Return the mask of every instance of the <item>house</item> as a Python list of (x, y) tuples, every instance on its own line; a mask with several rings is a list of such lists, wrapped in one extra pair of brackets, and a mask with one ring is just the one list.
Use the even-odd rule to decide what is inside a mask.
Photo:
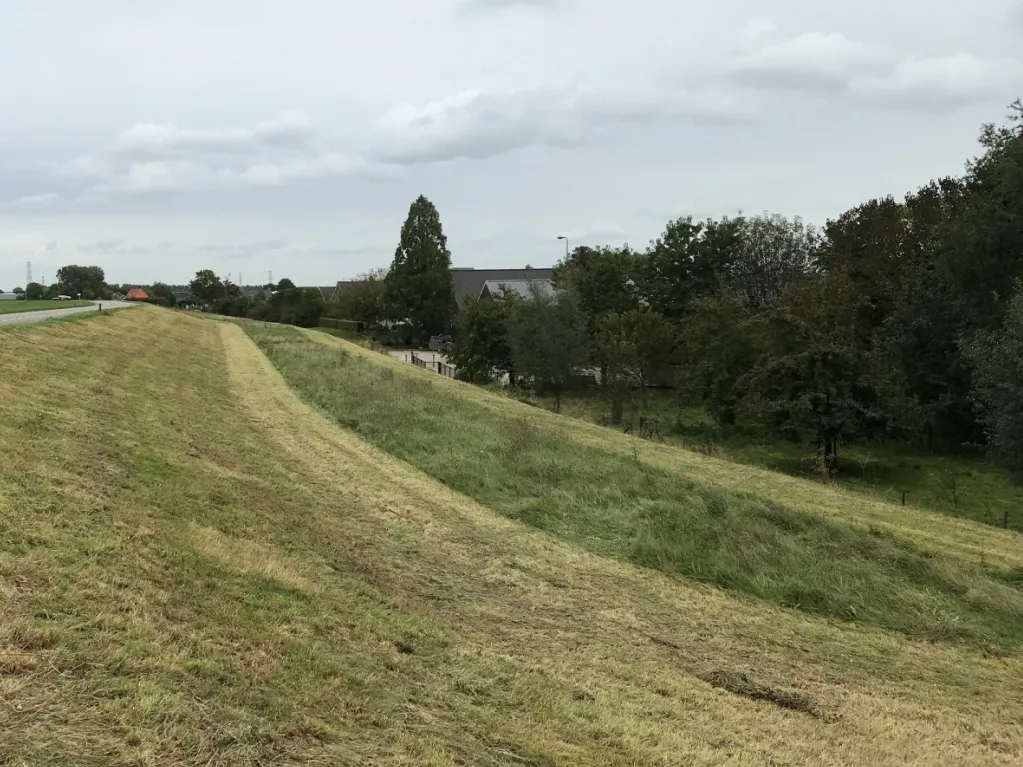
[[(480, 298), (487, 283), (494, 283), (494, 288), (501, 284), (520, 285), (515, 290), (521, 288), (527, 291), (523, 294), (528, 296), (528, 286), (530, 282), (546, 283), (547, 287), (541, 289), (553, 291), (552, 281), (554, 268), (486, 269), (477, 269), (470, 267), (452, 267), (451, 274), (457, 309), (461, 309), (467, 297)], [(356, 281), (339, 281), (332, 289), (328, 300), (336, 300), (346, 290), (356, 283)]]
[(125, 296), (126, 300), (147, 300), (149, 297), (147, 293), (142, 288), (136, 287), (130, 289)]
[(478, 298), (482, 297), (483, 290), (488, 282), (500, 284), (540, 281), (545, 281), (550, 283), (553, 278), (553, 268), (491, 269), (462, 268), (451, 268), (451, 273), (457, 307), (460, 311), (467, 297)]
[(515, 294), (524, 298), (531, 297), (532, 291), (537, 290), (541, 295), (553, 296), (555, 292), (551, 279), (531, 279), (529, 280), (489, 280), (485, 282), (478, 300), (491, 300), (503, 294)]
[(317, 288), (322, 295), (325, 301), (331, 301), (337, 288), (336, 284), (330, 286), (318, 286)]

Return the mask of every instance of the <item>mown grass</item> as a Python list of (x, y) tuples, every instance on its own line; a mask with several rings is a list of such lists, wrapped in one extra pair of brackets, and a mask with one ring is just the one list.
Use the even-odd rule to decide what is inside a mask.
[(963, 641), (1005, 649), (1018, 647), (1023, 636), (1023, 597), (1011, 577), (918, 549), (911, 541), (881, 531), (859, 528), (785, 506), (785, 499), (716, 488), (683, 473), (666, 470), (591, 444), (582, 444), (526, 418), (512, 418), (459, 396), (451, 387), (424, 377), (403, 375), (368, 358), (315, 342), (298, 329), (245, 323), (245, 329), (294, 388), (361, 437), (499, 513), (558, 536), (597, 553), (654, 568), (811, 613), (865, 622), (926, 639)]
[[(901, 504), (904, 493), (908, 505), (1023, 532), (1023, 487), (1013, 485), (1005, 472), (991, 465), (979, 454), (928, 452), (907, 444), (841, 445), (841, 468), (834, 481), (841, 487), (895, 504)], [(637, 391), (625, 407), (625, 425), (638, 429), (639, 418), (656, 419), (666, 443), (711, 451), (730, 460), (806, 478), (817, 478), (815, 458), (808, 446), (754, 434), (753, 429), (723, 431), (706, 412), (696, 408), (680, 407), (674, 391), (650, 390), (643, 396)], [(609, 426), (609, 403), (597, 389), (569, 392), (562, 396), (561, 413), (603, 426)], [(553, 398), (537, 397), (536, 405), (553, 410)], [(495, 390), (505, 396), (520, 397), (521, 393)]]
[(926, 644), (857, 623), (828, 621), (605, 558), (503, 518), (346, 432), (302, 402), (237, 326), (146, 307), (76, 323), (53, 323), (0, 335), (0, 619), (0, 763), (23, 765), (422, 765), (545, 766), (781, 764), (1011, 764), (1023, 757), (1023, 664), (1018, 657), (987, 655), (962, 644)]
[(9, 314), (54, 309), (62, 309), (88, 306), (92, 305), (92, 301), (78, 300), (68, 300), (64, 301), (50, 300), (34, 300), (30, 301), (26, 300), (5, 300), (0, 302), (0, 314)]

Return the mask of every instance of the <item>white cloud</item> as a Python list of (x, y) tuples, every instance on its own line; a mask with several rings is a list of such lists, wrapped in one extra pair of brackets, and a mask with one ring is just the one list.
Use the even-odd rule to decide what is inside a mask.
[(440, 161), (458, 158), (484, 158), (530, 146), (571, 147), (581, 145), (625, 124), (676, 117), (693, 122), (722, 122), (740, 119), (745, 116), (738, 102), (724, 94), (705, 92), (664, 92), (636, 89), (607, 92), (558, 88), (492, 94), (479, 90), (469, 90), (420, 106), (402, 104), (393, 108), (377, 122), (383, 136), (375, 148), (374, 157), (387, 162), (408, 163)]
[(11, 205), (34, 207), (47, 207), (56, 204), (60, 199), (60, 195), (56, 193), (51, 192), (47, 193), (25, 196), (15, 199)]
[(877, 48), (851, 40), (841, 33), (824, 34), (815, 32), (801, 34), (778, 42), (767, 42), (774, 28), (765, 22), (759, 22), (745, 29), (740, 36), (745, 49), (726, 69), (725, 76), (740, 83), (761, 87), (798, 90), (808, 90), (844, 88), (853, 76), (865, 68), (874, 67), (884, 62), (884, 57)]
[(1011, 73), (1019, 68), (1012, 61), (988, 60), (966, 53), (926, 58), (915, 56), (895, 57), (878, 47), (850, 39), (841, 34), (804, 33), (781, 41), (773, 40), (775, 28), (767, 22), (754, 22), (739, 34), (743, 51), (724, 69), (725, 78), (746, 85), (766, 89), (839, 93), (850, 92), (890, 106), (929, 111), (953, 109), (968, 103), (982, 101), (998, 94), (1011, 79)]
[(335, 153), (327, 153), (320, 155), (298, 158), (284, 162), (251, 165), (239, 173), (229, 176), (229, 180), (243, 186), (279, 186), (293, 182), (313, 180), (332, 177), (342, 177), (370, 169), (365, 161), (360, 156)]
[(909, 57), (899, 62), (890, 73), (883, 77), (862, 79), (853, 83), (854, 89), (862, 94), (884, 100), (893, 105), (909, 108), (942, 111), (985, 100), (1005, 87), (1014, 72), (1019, 72), (1018, 64), (1004, 60), (984, 60), (970, 54), (962, 53), (943, 57), (929, 58)]
[(187, 129), (168, 124), (136, 124), (119, 135), (110, 151), (116, 155), (132, 157), (165, 157), (185, 153), (231, 154), (255, 154), (268, 147), (301, 148), (308, 144), (314, 133), (311, 121), (303, 112), (289, 111), (258, 125), (253, 129), (241, 128), (219, 129)]

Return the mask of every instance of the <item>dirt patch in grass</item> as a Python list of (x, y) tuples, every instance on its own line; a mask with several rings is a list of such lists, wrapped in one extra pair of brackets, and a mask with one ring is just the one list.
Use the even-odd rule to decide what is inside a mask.
[(713, 687), (756, 701), (765, 701), (781, 708), (821, 718), (822, 716), (814, 702), (804, 695), (764, 685), (757, 682), (744, 672), (726, 671), (717, 670), (699, 677)]

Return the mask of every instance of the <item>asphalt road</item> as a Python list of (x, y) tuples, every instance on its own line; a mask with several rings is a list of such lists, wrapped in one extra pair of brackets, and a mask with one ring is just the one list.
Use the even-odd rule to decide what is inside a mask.
[(133, 302), (121, 301), (106, 301), (102, 302), (96, 302), (91, 306), (36, 311), (7, 314), (0, 314), (0, 327), (17, 324), (31, 323), (85, 312), (93, 312), (98, 310), (100, 304), (106, 309), (128, 308), (139, 305)]

